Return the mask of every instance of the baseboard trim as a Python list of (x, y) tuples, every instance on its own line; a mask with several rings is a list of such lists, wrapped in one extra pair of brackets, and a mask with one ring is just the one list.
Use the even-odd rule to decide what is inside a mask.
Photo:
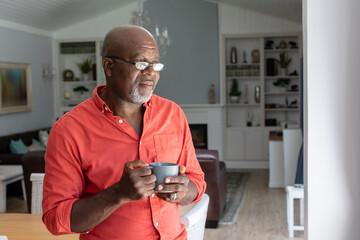
[(231, 160), (233, 161), (224, 161), (226, 165), (226, 168), (231, 169), (268, 169), (269, 167), (269, 161), (263, 160), (265, 161), (235, 161)]
[(269, 182), (269, 188), (285, 188), (285, 186), (284, 182), (277, 181), (279, 182), (274, 181), (273, 182)]

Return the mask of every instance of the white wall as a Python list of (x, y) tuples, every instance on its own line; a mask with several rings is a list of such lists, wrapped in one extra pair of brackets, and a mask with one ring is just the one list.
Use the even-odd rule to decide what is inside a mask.
[(54, 39), (65, 39), (88, 38), (104, 38), (107, 32), (114, 27), (120, 25), (125, 24), (129, 24), (131, 16), (131, 12), (138, 9), (138, 4), (135, 0), (134, 3), (129, 4), (121, 8), (116, 9), (112, 11), (94, 18), (78, 23), (62, 29), (55, 32), (53, 34)]
[(261, 13), (242, 8), (236, 6), (223, 3), (219, 3), (219, 34), (241, 34), (264, 33), (273, 33), (296, 32), (301, 32), (302, 28), (301, 24), (295, 23), (297, 22), (292, 22), (286, 19), (279, 18)]
[(0, 62), (28, 63), (31, 66), (33, 111), (0, 115), (0, 136), (51, 126), (52, 124), (54, 114), (53, 105), (53, 80), (43, 80), (42, 75), (42, 66), (44, 63), (48, 64), (52, 64), (52, 39), (49, 37), (3, 27), (0, 27)]
[(351, 240), (360, 239), (360, 230), (359, 226), (360, 218), (360, 145), (360, 96), (359, 92), (360, 86), (359, 72), (360, 60), (360, 46), (359, 42), (360, 30), (355, 24), (360, 22), (360, 1), (352, 0), (319, 0), (315, 1), (304, 0), (305, 33), (307, 30), (307, 39), (304, 37), (307, 54), (307, 92), (308, 96), (306, 133), (307, 145), (305, 149), (305, 173), (307, 205), (306, 220), (307, 226), (307, 239), (314, 240), (322, 239), (331, 240), (347, 239)]

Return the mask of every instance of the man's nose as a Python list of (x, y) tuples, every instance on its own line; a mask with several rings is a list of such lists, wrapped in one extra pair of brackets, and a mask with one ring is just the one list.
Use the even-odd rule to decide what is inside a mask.
[(152, 65), (149, 65), (146, 69), (142, 70), (142, 74), (147, 75), (155, 75), (157, 72), (154, 70)]

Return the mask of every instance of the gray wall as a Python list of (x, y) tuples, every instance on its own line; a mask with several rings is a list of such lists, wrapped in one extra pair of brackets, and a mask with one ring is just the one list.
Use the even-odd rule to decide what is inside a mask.
[(53, 92), (53, 80), (48, 80), (44, 81), (42, 78), (42, 67), (43, 63), (52, 63), (52, 41), (50, 37), (41, 36), (33, 34), (1, 27), (0, 28), (0, 62), (28, 63), (31, 65), (32, 87), (33, 108), (32, 111), (28, 112), (0, 115), (0, 136), (50, 126), (54, 115)]
[(157, 23), (159, 28), (166, 26), (173, 43), (168, 48), (166, 58), (161, 60), (166, 66), (162, 72), (159, 83), (154, 93), (172, 100), (179, 104), (204, 104), (209, 102), (208, 91), (211, 83), (215, 85), (216, 93), (216, 103), (220, 103), (219, 62), (218, 18), (217, 4), (212, 3), (201, 0), (149, 0), (144, 3), (144, 10), (148, 11), (153, 29)]

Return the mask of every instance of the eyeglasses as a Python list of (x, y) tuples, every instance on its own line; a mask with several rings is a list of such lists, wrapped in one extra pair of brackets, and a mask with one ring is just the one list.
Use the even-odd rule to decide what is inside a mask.
[(106, 58), (114, 59), (116, 60), (120, 60), (124, 62), (129, 63), (133, 65), (139, 70), (144, 70), (150, 66), (152, 67), (154, 71), (159, 71), (163, 70), (164, 66), (164, 64), (160, 63), (151, 63), (153, 64), (146, 62), (132, 62), (118, 57), (112, 56), (107, 56)]

